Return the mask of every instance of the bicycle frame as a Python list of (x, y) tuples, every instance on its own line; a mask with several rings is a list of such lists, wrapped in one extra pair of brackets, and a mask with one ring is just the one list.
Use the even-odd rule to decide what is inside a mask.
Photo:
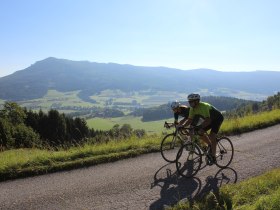
[(168, 128), (175, 127), (175, 131), (174, 131), (171, 133), (175, 136), (174, 137), (172, 141), (173, 146), (175, 145), (175, 141), (178, 136), (179, 134), (182, 139), (186, 139), (186, 136), (190, 136), (189, 135), (188, 131), (187, 133), (184, 133), (184, 128), (178, 127), (174, 125), (176, 124), (172, 123), (169, 123), (165, 122), (164, 127)]
[[(197, 145), (201, 152), (201, 155), (204, 156), (208, 157), (210, 155), (209, 152), (210, 152), (208, 148), (209, 148), (209, 145), (206, 146), (208, 147), (203, 147), (201, 144), (202, 141), (199, 135), (195, 133), (194, 129), (190, 127), (188, 128), (182, 128), (188, 131), (187, 132), (190, 138), (189, 139), (185, 144), (189, 144), (189, 143), (193, 145)], [(207, 132), (206, 134), (208, 135)], [(207, 143), (202, 143), (205, 144)]]
[[(228, 166), (231, 162), (233, 157), (234, 151), (233, 145), (229, 138), (228, 138), (224, 136), (220, 136), (216, 138), (217, 142), (217, 150), (219, 151), (218, 155), (215, 156), (216, 160), (214, 161), (211, 153), (212, 153), (209, 146), (205, 147), (201, 145), (201, 141), (198, 134), (191, 128), (184, 128), (189, 131), (189, 137), (190, 135), (189, 141), (185, 142), (185, 143), (179, 150), (177, 154), (176, 161), (176, 166), (177, 170), (182, 176), (189, 177), (195, 175), (200, 169), (202, 161), (202, 157), (205, 156), (206, 165), (210, 165), (214, 164), (221, 168), (224, 168)], [(180, 164), (185, 163), (184, 159), (179, 159), (184, 156), (182, 155), (184, 151), (188, 151), (186, 157), (188, 161), (195, 160), (199, 161), (195, 163), (198, 163), (197, 167), (193, 173), (193, 174), (189, 175), (180, 170), (182, 169), (180, 165)]]
[(161, 154), (164, 160), (171, 163), (176, 161), (176, 157), (175, 154), (173, 158), (173, 155), (170, 153), (166, 151), (168, 151), (176, 148), (180, 148), (188, 139), (188, 136), (183, 133), (181, 128), (177, 126), (176, 127), (174, 123), (169, 123), (165, 122), (164, 127), (168, 129), (172, 128), (172, 127), (176, 128), (171, 132), (173, 133), (166, 134), (166, 135), (162, 140), (160, 148)]

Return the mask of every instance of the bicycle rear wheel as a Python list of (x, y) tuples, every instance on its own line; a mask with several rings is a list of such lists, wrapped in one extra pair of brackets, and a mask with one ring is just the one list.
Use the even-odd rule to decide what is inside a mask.
[(199, 148), (196, 144), (190, 143), (186, 143), (188, 144), (184, 144), (179, 150), (177, 154), (176, 160), (176, 164), (177, 172), (182, 176), (188, 178), (193, 177), (199, 170), (201, 166), (202, 162), (202, 156), (201, 152)]
[(165, 136), (161, 143), (161, 149), (160, 147), (161, 154), (164, 160), (168, 161), (167, 162), (173, 163), (177, 160), (176, 159), (177, 152), (174, 151), (175, 148), (177, 148), (183, 144), (183, 142), (180, 136), (176, 136), (175, 134), (169, 134)]
[(221, 168), (226, 168), (232, 161), (234, 153), (234, 150), (233, 145), (230, 139), (226, 137), (222, 137), (217, 139), (216, 159), (216, 165)]

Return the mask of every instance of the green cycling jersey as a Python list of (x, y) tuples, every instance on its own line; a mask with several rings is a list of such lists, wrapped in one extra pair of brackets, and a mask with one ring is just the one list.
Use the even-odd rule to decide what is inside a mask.
[(204, 119), (207, 118), (216, 119), (221, 117), (221, 113), (213, 106), (205, 102), (199, 102), (198, 106), (194, 108), (190, 108), (189, 117), (190, 119), (194, 119), (195, 116), (198, 116)]

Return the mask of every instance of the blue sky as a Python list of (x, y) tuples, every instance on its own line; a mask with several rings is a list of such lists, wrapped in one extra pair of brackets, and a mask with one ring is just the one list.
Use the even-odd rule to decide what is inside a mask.
[(163, 66), (183, 69), (208, 68), (223, 71), (242, 71), (265, 70), (280, 71), (280, 1), (276, 0), (23, 0), (0, 0), (0, 76), (4, 76), (25, 68), (38, 61), (50, 57), (54, 57), (75, 60), (85, 60), (96, 62), (128, 64), (146, 66)]

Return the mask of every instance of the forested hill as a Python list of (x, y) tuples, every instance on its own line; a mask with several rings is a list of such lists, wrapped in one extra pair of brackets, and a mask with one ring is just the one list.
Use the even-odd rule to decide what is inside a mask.
[(162, 67), (146, 67), (108, 63), (97, 63), (85, 61), (75, 61), (53, 58), (49, 58), (39, 61), (27, 68), (16, 72), (10, 75), (0, 78), (0, 99), (11, 100), (15, 101), (39, 98), (46, 94), (48, 89), (54, 89), (60, 91), (68, 91), (81, 90), (80, 97), (86, 98), (93, 94), (106, 89), (119, 89), (123, 91), (154, 90), (158, 90), (192, 92), (205, 89), (216, 95), (221, 95), (223, 90), (232, 91), (241, 91), (259, 94), (272, 95), (279, 90), (280, 72), (265, 71), (245, 72), (222, 72), (206, 69), (189, 70), (187, 71)]

